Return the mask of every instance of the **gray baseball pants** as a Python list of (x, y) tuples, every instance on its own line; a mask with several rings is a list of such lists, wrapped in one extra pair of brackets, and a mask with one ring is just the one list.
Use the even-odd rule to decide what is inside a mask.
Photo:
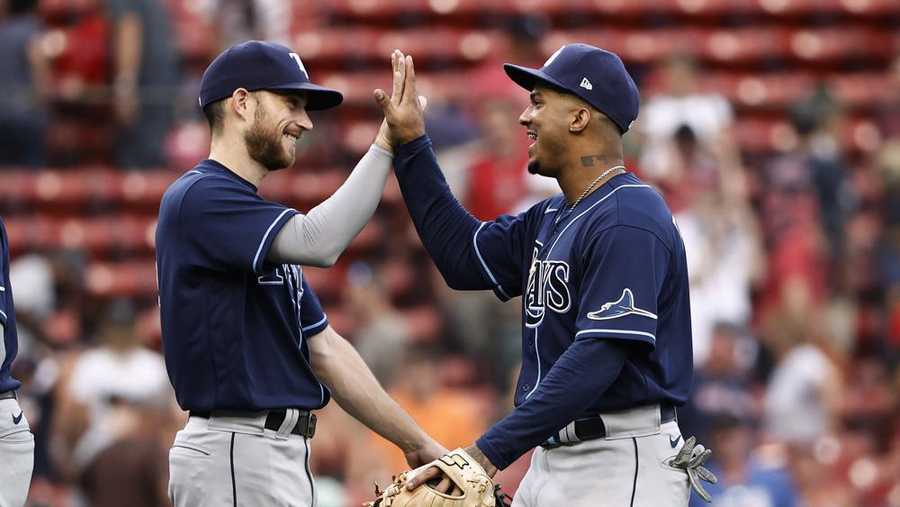
[(29, 489), (34, 463), (34, 436), (30, 431), (28, 422), (23, 413), (16, 399), (2, 399), (0, 403), (0, 507), (21, 507), (25, 504)]
[(313, 479), (309, 467), (309, 440), (301, 436), (290, 434), (290, 429), (297, 420), (296, 416), (287, 416), (279, 431), (265, 429), (265, 412), (256, 417), (218, 417), (214, 414), (209, 418), (190, 417), (184, 429), (178, 432), (169, 454), (169, 467), (170, 471), (169, 496), (175, 507), (220, 507), (224, 506), (259, 507), (265, 506), (292, 507), (314, 507), (316, 503)]
[(536, 507), (555, 506), (578, 507), (687, 507), (691, 490), (687, 474), (683, 471), (666, 465), (684, 445), (676, 420), (660, 424), (658, 408), (654, 414), (641, 409), (603, 417), (608, 433), (607, 437), (549, 449), (538, 447), (533, 453), (530, 468), (521, 483), (513, 500), (512, 507)]

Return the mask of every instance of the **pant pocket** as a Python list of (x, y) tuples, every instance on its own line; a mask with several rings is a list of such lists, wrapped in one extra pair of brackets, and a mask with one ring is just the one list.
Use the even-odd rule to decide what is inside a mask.
[(182, 444), (175, 442), (169, 452), (169, 497), (175, 507), (181, 507), (211, 505), (207, 503), (208, 498), (209, 478), (210, 469), (212, 465), (212, 455), (204, 449)]

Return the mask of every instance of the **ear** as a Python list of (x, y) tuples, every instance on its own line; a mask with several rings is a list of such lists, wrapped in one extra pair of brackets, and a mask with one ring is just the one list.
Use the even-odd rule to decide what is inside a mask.
[(258, 105), (249, 91), (244, 88), (238, 88), (233, 93), (231, 97), (230, 106), (231, 110), (240, 118), (249, 121), (253, 119), (255, 113), (255, 109)]
[(592, 118), (592, 115), (589, 109), (584, 107), (579, 107), (574, 109), (570, 118), (569, 131), (573, 133), (579, 133), (585, 130), (588, 126)]

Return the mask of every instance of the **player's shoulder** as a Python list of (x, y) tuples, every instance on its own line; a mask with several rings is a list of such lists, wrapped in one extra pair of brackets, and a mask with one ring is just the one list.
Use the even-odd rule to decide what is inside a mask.
[(616, 187), (609, 193), (608, 204), (602, 211), (605, 217), (600, 226), (604, 228), (619, 226), (624, 226), (642, 230), (655, 235), (670, 248), (675, 240), (676, 230), (671, 211), (661, 194), (653, 187), (640, 180), (637, 176), (630, 173), (616, 180)]
[(186, 203), (200, 203), (224, 194), (252, 199), (258, 198), (254, 187), (248, 183), (241, 180), (236, 176), (231, 176), (225, 167), (212, 160), (204, 160), (183, 174), (171, 184), (163, 195), (161, 206), (161, 212), (167, 209), (171, 211), (182, 209)]
[(557, 212), (558, 210), (566, 205), (565, 198), (562, 193), (558, 193), (542, 200), (534, 204), (523, 213), (530, 218), (540, 221), (543, 216)]

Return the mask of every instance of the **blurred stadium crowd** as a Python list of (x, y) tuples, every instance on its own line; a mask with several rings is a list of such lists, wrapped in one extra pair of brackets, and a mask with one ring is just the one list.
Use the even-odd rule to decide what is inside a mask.
[[(169, 182), (208, 154), (208, 132), (196, 103), (200, 73), (214, 54), (236, 41), (255, 38), (286, 42), (299, 52), (315, 80), (345, 92), (345, 106), (313, 117), (317, 128), (303, 137), (296, 168), (269, 176), (261, 193), (305, 211), (335, 190), (372, 140), (379, 121), (370, 90), (389, 84), (388, 53), (395, 46), (413, 55), (429, 105), (428, 127), (453, 190), (480, 219), (515, 212), (556, 191), (555, 181), (526, 176), (526, 133), (515, 122), (528, 97), (502, 74), (502, 61), (537, 66), (563, 43), (582, 40), (620, 53), (640, 85), (643, 99), (638, 125), (627, 135), (628, 168), (663, 191), (679, 222), (690, 264), (696, 383), (691, 404), (678, 413), (684, 433), (697, 435), (715, 450), (715, 507), (900, 507), (900, 12), (896, 0), (292, 0), (0, 0), (0, 206), (13, 246), (12, 281), (20, 326), (20, 354), (13, 373), (26, 382), (20, 395), (37, 439), (37, 459), (29, 506), (166, 506), (167, 448), (185, 418), (174, 402), (161, 357), (152, 239), (159, 198)], [(519, 302), (498, 303), (491, 294), (456, 293), (447, 289), (420, 246), (392, 179), (375, 217), (333, 269), (304, 269), (324, 304), (332, 325), (357, 346), (380, 380), (425, 429), (449, 448), (469, 443), (511, 408), (510, 392), (520, 357)], [(401, 455), (332, 405), (321, 411), (313, 456), (321, 507), (355, 505), (405, 466)], [(526, 456), (499, 476), (512, 493), (528, 463)]]

